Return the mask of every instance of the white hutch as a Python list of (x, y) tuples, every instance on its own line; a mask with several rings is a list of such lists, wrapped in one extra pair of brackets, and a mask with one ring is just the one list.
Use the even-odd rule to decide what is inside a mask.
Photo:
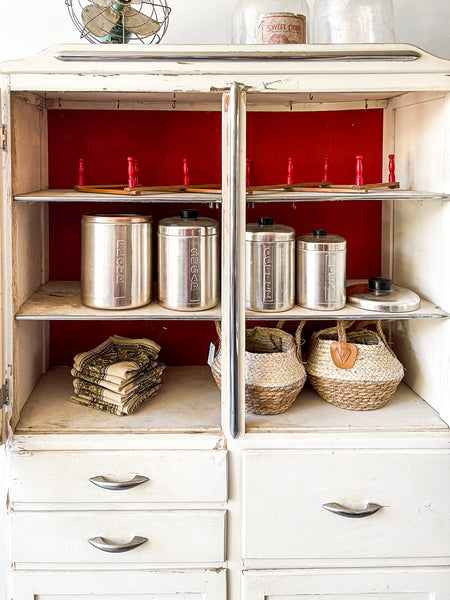
[[(0, 179), (1, 211), (1, 374), (3, 409), (3, 443), (7, 443), (8, 600), (450, 600), (450, 326), (448, 316), (450, 309), (450, 63), (407, 45), (270, 47), (214, 46), (107, 47), (55, 46), (36, 56), (0, 65), (2, 142)], [(363, 222), (364, 205), (379, 208), (374, 245), (362, 259), (375, 260), (380, 273), (421, 294), (422, 307), (386, 326), (407, 373), (392, 402), (374, 412), (348, 412), (325, 403), (307, 388), (287, 413), (266, 417), (244, 414), (244, 335), (246, 320), (314, 321), (318, 330), (323, 320), (387, 318), (350, 307), (328, 315), (296, 307), (284, 314), (246, 315), (244, 305), (244, 238), (246, 214), (269, 202), (291, 222), (295, 210), (297, 234), (304, 233), (301, 212), (314, 205), (338, 213), (354, 206), (355, 223)], [(222, 301), (219, 307), (199, 313), (176, 313), (153, 303), (131, 311), (101, 311), (80, 304), (79, 281), (71, 281), (55, 263), (79, 262), (79, 249), (70, 236), (70, 226), (86, 206), (101, 213), (110, 202), (126, 213), (129, 198), (80, 193), (55, 187), (76, 134), (96, 146), (100, 163), (111, 149), (94, 125), (108, 119), (122, 140), (121, 113), (131, 119), (162, 119), (171, 146), (171, 120), (183, 113), (180, 137), (198, 112), (216, 115), (221, 129), (222, 196), (174, 194), (139, 196), (141, 211), (171, 214), (177, 206), (195, 202), (215, 213), (222, 223)], [(246, 126), (257, 113), (275, 128), (277, 119), (302, 118), (306, 124), (320, 113), (360, 117), (374, 110), (381, 114), (378, 159), (387, 180), (387, 154), (394, 153), (400, 190), (374, 190), (364, 195), (303, 192), (246, 195), (246, 149), (256, 134)], [(121, 418), (70, 403), (71, 375), (61, 356), (75, 353), (77, 328), (85, 335), (140, 325), (167, 330), (176, 341), (159, 396), (132, 416)], [(222, 321), (222, 392), (217, 389), (204, 359), (203, 364), (182, 364), (195, 340), (177, 333), (188, 325), (207, 333), (217, 319)], [(329, 501), (360, 508), (373, 501), (384, 506), (368, 518), (351, 519), (329, 513), (321, 506)], [(149, 541), (126, 552), (105, 552), (87, 542), (96, 536), (104, 539), (108, 550), (121, 547), (141, 535)], [(280, 122), (278, 144), (266, 144), (267, 160), (276, 161), (289, 131)], [(137, 474), (149, 479), (143, 485), (123, 489)], [(101, 474), (113, 489), (100, 488), (89, 480)], [(57, 142), (60, 130), (67, 133), (64, 157)], [(76, 165), (67, 158), (66, 167), (75, 184)], [(341, 137), (328, 122), (330, 139)], [(67, 241), (61, 252), (54, 236)], [(138, 131), (129, 129), (130, 143)]]

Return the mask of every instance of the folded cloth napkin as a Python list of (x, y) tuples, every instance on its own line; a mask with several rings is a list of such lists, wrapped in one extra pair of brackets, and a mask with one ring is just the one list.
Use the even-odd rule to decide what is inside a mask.
[(137, 399), (128, 402), (127, 404), (117, 405), (88, 396), (80, 395), (74, 395), (70, 397), (70, 401), (85, 406), (94, 408), (113, 414), (121, 416), (129, 415), (136, 411), (143, 403), (148, 401), (156, 394), (161, 385), (157, 385), (146, 394), (141, 396)]
[(114, 335), (92, 350), (75, 355), (72, 369), (74, 393), (70, 398), (72, 402), (95, 408), (118, 415), (126, 415), (135, 412), (139, 406), (153, 397), (161, 385), (161, 375), (166, 366), (156, 360), (161, 347), (150, 339), (133, 339)]
[(161, 381), (161, 375), (165, 367), (163, 364), (159, 364), (157, 369), (153, 369), (155, 375), (150, 378), (147, 377), (139, 381), (139, 383), (125, 393), (118, 393), (80, 378), (74, 378), (73, 383), (74, 391), (76, 395), (84, 395), (92, 397), (119, 405), (124, 404), (131, 400), (136, 398), (145, 393)]
[(144, 339), (132, 339), (114, 335), (92, 350), (78, 354), (74, 358), (73, 368), (77, 371), (82, 371), (88, 375), (104, 379), (111, 379), (118, 383), (131, 379), (153, 362), (159, 353), (161, 347), (152, 340)]
[(126, 394), (134, 389), (142, 382), (159, 376), (162, 372), (165, 366), (157, 361), (153, 361), (144, 371), (138, 372), (135, 377), (125, 380), (120, 380), (122, 383), (117, 383), (108, 379), (104, 379), (99, 377), (95, 377), (83, 371), (78, 371), (72, 368), (71, 373), (74, 378), (79, 379), (98, 385), (111, 391), (121, 394)]

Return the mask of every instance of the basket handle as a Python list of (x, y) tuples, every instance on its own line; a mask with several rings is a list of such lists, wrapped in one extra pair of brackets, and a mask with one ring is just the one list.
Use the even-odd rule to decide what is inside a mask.
[(336, 326), (330, 327), (319, 331), (312, 334), (308, 348), (303, 357), (303, 362), (306, 363), (309, 358), (315, 350), (319, 336), (326, 334), (331, 334), (338, 333), (338, 341), (342, 343), (346, 343), (346, 330), (355, 322), (353, 321), (338, 320)]
[[(396, 358), (397, 358), (395, 353), (389, 345), (386, 338), (382, 328), (382, 324), (381, 320), (373, 320), (371, 321), (363, 321), (359, 323), (355, 330), (361, 330), (372, 324), (376, 324), (376, 329), (379, 336), (383, 342), (388, 351)], [(388, 322), (389, 320), (384, 321)]]
[(295, 333), (295, 340), (297, 347), (297, 357), (301, 363), (302, 362), (301, 349), (301, 334), (306, 321), (304, 320), (305, 321), (300, 321)]

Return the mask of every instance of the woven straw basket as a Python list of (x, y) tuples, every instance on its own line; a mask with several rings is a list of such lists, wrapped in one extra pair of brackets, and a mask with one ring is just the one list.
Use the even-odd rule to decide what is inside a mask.
[[(281, 329), (283, 322), (279, 322), (276, 328), (258, 327), (246, 330), (245, 375), (245, 403), (246, 411), (255, 414), (278, 414), (284, 412), (290, 408), (306, 381), (306, 371), (299, 357), (301, 337), (301, 332), (305, 322), (301, 322), (294, 337)], [(219, 348), (211, 367), (212, 374), (220, 389), (221, 383), (221, 349)], [(216, 322), (216, 327), (220, 337), (220, 325)]]
[[(346, 330), (353, 322), (339, 321), (337, 327), (328, 328), (314, 334), (309, 347), (306, 367), (309, 381), (320, 396), (330, 403), (343, 408), (354, 410), (374, 410), (382, 407), (391, 399), (404, 375), (404, 369), (388, 345), (382, 329), (380, 320), (376, 322), (377, 332), (367, 329), (368, 323), (361, 323), (353, 332), (347, 333)], [(336, 366), (331, 355), (331, 346), (336, 340), (339, 344), (348, 344), (356, 348), (356, 360), (351, 368)]]

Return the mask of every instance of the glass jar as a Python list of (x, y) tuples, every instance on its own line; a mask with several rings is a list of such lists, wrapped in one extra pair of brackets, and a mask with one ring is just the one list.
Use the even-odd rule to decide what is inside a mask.
[(314, 10), (314, 28), (313, 39), (314, 43), (391, 43), (395, 42), (394, 27), (393, 0), (316, 0)]
[(236, 44), (296, 44), (308, 42), (309, 12), (308, 0), (237, 0), (233, 13), (232, 42)]

